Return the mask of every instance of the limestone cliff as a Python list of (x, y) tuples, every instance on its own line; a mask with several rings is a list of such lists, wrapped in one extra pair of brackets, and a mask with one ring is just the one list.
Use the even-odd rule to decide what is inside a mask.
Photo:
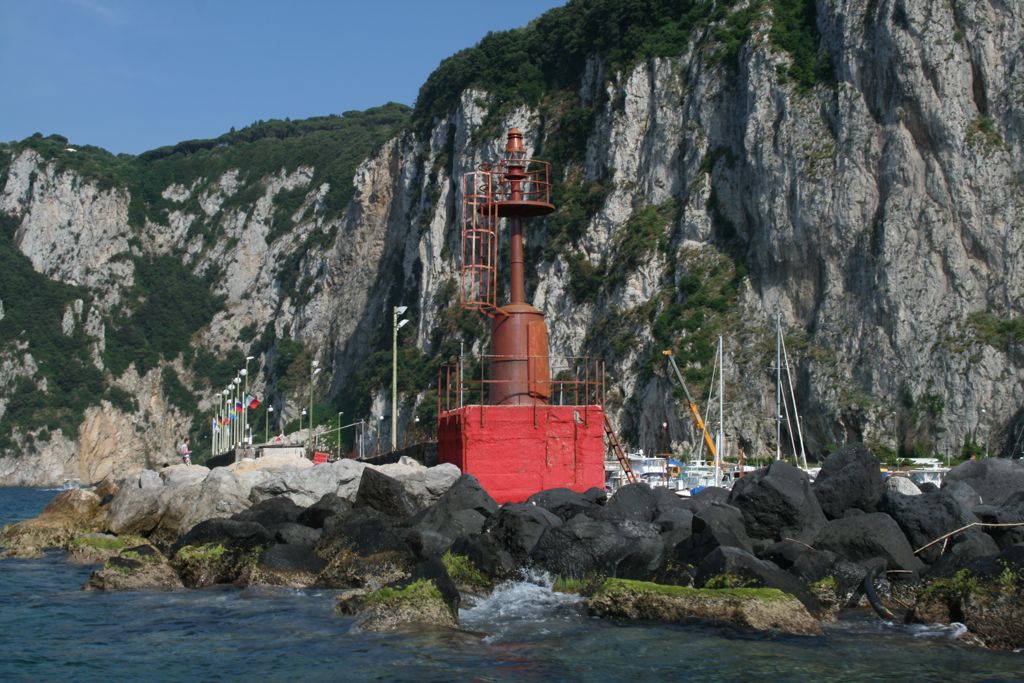
[[(992, 0), (820, 0), (795, 4), (810, 10), (811, 61), (776, 32), (788, 2), (719, 3), (672, 54), (622, 62), (595, 50), (577, 74), (532, 102), (502, 99), (484, 83), (470, 84), (448, 102), (418, 102), (416, 123), (379, 146), (340, 183), (312, 159), (255, 173), (232, 163), (148, 188), (145, 220), (136, 217), (141, 190), (94, 177), (62, 160), (76, 152), (44, 155), (31, 146), (13, 145), (2, 177), (0, 211), (17, 224), (10, 239), (38, 273), (88, 293), (64, 316), (88, 338), (92, 365), (137, 403), (104, 399), (86, 410), (77, 432), (37, 438), (43, 425), (22, 429), (0, 462), (0, 481), (22, 483), (95, 476), (167, 455), (176, 436), (212, 410), (223, 378), (203, 364), (200, 351), (241, 364), (249, 352), (251, 388), (274, 404), (276, 418), (294, 419), (309, 400), (309, 362), (317, 358), (326, 368), (313, 387), (316, 400), (387, 431), (387, 412), (391, 305), (409, 304), (415, 325), (403, 339), (403, 426), (419, 415), (429, 423), (434, 366), (465, 341), (467, 353), (484, 351), (479, 322), (452, 309), (462, 172), (498, 156), (507, 127), (524, 129), (532, 155), (555, 161), (557, 213), (529, 227), (530, 297), (548, 314), (553, 355), (597, 355), (609, 362), (609, 411), (630, 444), (651, 451), (695, 442), (664, 368), (661, 349), (674, 347), (696, 392), (707, 392), (713, 343), (724, 336), (728, 448), (759, 456), (775, 455), (774, 315), (782, 317), (809, 454), (817, 457), (831, 445), (859, 439), (899, 452), (958, 456), (966, 440), (1008, 452), (1024, 422), (1024, 228), (1024, 6)], [(112, 368), (108, 339), (131, 306), (139, 259), (168, 255), (208, 281), (219, 306), (189, 337), (189, 348), (133, 369)], [(37, 378), (33, 349), (9, 334), (0, 365), (0, 420), (19, 378)], [(167, 367), (195, 394), (195, 410), (173, 401)], [(343, 205), (331, 205), (340, 184), (347, 189)]]

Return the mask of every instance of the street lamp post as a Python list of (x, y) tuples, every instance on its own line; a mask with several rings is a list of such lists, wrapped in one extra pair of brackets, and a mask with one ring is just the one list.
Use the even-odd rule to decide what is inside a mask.
[(303, 424), (303, 422), (307, 414), (307, 412), (305, 408), (303, 408), (301, 412), (299, 428), (301, 431)]
[(383, 424), (384, 416), (381, 414), (378, 418), (378, 427), (376, 431), (376, 451), (375, 455), (380, 455), (380, 439), (381, 429)]
[(265, 443), (269, 443), (269, 420), (270, 416), (273, 412), (273, 407), (270, 403), (268, 405), (266, 413), (265, 438)]
[(392, 413), (391, 436), (391, 447), (392, 451), (397, 450), (397, 340), (398, 330), (409, 322), (408, 319), (399, 320), (399, 316), (406, 312), (407, 306), (399, 306), (393, 307), (393, 361), (392, 384)]
[(313, 391), (315, 380), (315, 376), (320, 372), (319, 361), (315, 359), (311, 361), (311, 375), (309, 393), (309, 432), (307, 442), (307, 449), (311, 454), (312, 450), (313, 416)]
[[(235, 444), (237, 446), (241, 446), (241, 440), (244, 439), (244, 432), (240, 420), (241, 416), (238, 415), (237, 407), (240, 401), (239, 396), (242, 380), (240, 376), (236, 376), (233, 381), (235, 389), (234, 390), (234, 399), (232, 407), (236, 418), (236, 422), (238, 427)], [(242, 437), (239, 439), (238, 435)]]
[[(219, 452), (224, 453), (227, 449), (227, 445), (230, 440), (231, 420), (227, 419), (222, 421), (224, 421), (219, 448)], [(225, 388), (222, 392), (222, 399), (221, 403), (222, 411), (222, 418), (230, 418), (230, 415), (227, 411), (227, 405), (230, 392), (230, 388)]]
[[(980, 422), (985, 421), (986, 413), (986, 409), (981, 407), (980, 414), (981, 412), (981, 417), (979, 421), (979, 427), (977, 431), (979, 432), (978, 436), (980, 439)], [(988, 458), (988, 434), (985, 440), (984, 453), (983, 457)], [(990, 427), (987, 433), (990, 434)]]
[[(248, 408), (248, 365), (250, 361), (254, 359), (254, 356), (246, 356), (245, 362), (245, 366), (240, 374), (244, 377), (245, 383), (243, 398), (243, 418), (242, 423), (244, 436), (246, 433), (246, 429), (249, 427), (247, 414)], [(249, 446), (252, 442), (251, 435), (251, 429), (250, 431)]]

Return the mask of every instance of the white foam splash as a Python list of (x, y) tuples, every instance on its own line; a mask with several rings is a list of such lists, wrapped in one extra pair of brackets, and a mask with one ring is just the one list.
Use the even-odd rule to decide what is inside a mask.
[(956, 640), (965, 634), (968, 630), (964, 624), (957, 622), (952, 622), (948, 625), (942, 624), (930, 624), (912, 625), (908, 627), (908, 631), (914, 638), (945, 638), (951, 640)]
[(521, 580), (509, 581), (498, 585), (489, 596), (475, 603), (472, 607), (460, 611), (460, 622), (464, 627), (491, 634), (484, 639), (491, 642), (514, 634), (520, 627), (529, 626), (535, 636), (550, 633), (556, 622), (574, 621), (579, 618), (584, 599), (577, 595), (558, 593), (551, 590), (553, 579), (548, 573), (527, 570), (521, 574)]

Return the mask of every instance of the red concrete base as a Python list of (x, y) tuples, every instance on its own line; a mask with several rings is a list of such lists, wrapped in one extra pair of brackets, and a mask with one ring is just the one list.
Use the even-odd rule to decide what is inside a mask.
[(581, 492), (593, 487), (604, 488), (603, 409), (599, 406), (492, 406), (470, 405), (440, 414), (438, 429), (438, 462), (455, 464), (464, 473), (472, 474), (498, 503), (521, 502), (541, 490), (562, 487)]

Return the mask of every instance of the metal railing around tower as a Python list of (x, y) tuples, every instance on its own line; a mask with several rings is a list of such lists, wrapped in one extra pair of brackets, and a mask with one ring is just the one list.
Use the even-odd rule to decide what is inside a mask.
[[(439, 413), (450, 411), (466, 405), (489, 405), (490, 388), (494, 385), (516, 383), (521, 384), (522, 380), (501, 380), (489, 379), (491, 363), (507, 361), (530, 361), (531, 356), (509, 356), (481, 355), (443, 365), (439, 370), (437, 399)], [(549, 405), (567, 405), (581, 406), (604, 405), (605, 395), (605, 362), (587, 356), (549, 356), (551, 375)]]

